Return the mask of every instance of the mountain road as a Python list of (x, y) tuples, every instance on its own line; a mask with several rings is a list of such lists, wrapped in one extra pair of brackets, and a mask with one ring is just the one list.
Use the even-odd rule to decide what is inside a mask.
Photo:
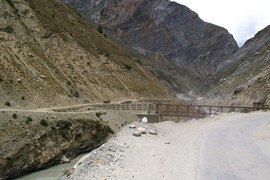
[[(141, 126), (147, 129), (154, 129), (158, 131), (158, 136), (147, 134), (137, 137), (132, 136), (133, 129), (126, 126), (113, 138), (109, 140), (106, 144), (90, 153), (84, 161), (80, 162), (80, 166), (76, 167), (76, 171), (67, 178), (70, 179), (136, 179), (140, 179), (201, 180), (231, 180), (236, 179), (255, 180), (253, 179), (265, 180), (269, 179), (270, 175), (270, 112), (254, 112), (246, 114), (234, 113), (223, 114), (202, 119), (179, 123), (172, 122), (168, 121), (156, 124), (146, 124), (138, 122), (133, 123), (138, 127)], [(108, 156), (108, 149), (113, 149), (113, 156)], [(99, 159), (93, 160), (98, 155)], [(106, 156), (111, 158), (101, 159)]]

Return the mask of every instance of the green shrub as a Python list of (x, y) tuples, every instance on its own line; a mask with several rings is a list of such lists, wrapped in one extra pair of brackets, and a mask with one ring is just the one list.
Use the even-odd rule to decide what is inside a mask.
[(14, 119), (17, 119), (17, 114), (14, 113), (12, 116)]
[(67, 85), (71, 86), (71, 81), (68, 80), (67, 83)]
[(7, 106), (11, 106), (11, 104), (8, 100), (7, 102), (5, 102), (6, 107)]
[(131, 66), (127, 64), (123, 63), (123, 64), (125, 68), (125, 69), (129, 70), (132, 69), (132, 66)]
[(57, 122), (56, 125), (58, 127), (60, 128), (58, 129), (66, 129), (70, 127), (71, 125), (72, 127), (72, 123), (70, 121), (66, 120), (61, 120)]
[(114, 134), (114, 131), (108, 126), (107, 125), (106, 131), (112, 134)]
[(27, 121), (32, 122), (33, 120), (29, 115), (27, 118)]
[(97, 29), (97, 31), (101, 34), (103, 34), (103, 29), (101, 25), (99, 25)]
[(25, 100), (25, 96), (21, 96), (21, 100)]
[(29, 115), (26, 119), (25, 123), (28, 124), (34, 120), (32, 119)]
[(96, 112), (96, 115), (99, 119), (101, 115), (105, 115), (107, 113), (105, 112), (101, 113), (103, 112)]
[(40, 124), (44, 126), (48, 126), (48, 122), (44, 119), (43, 118), (40, 122)]

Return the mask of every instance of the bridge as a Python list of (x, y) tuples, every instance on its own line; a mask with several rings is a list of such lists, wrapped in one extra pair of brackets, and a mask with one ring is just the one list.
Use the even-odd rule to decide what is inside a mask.
[(59, 112), (77, 111), (100, 111), (104, 110), (121, 111), (132, 113), (136, 115), (141, 118), (142, 117), (147, 117), (150, 122), (160, 122), (168, 118), (172, 119), (176, 121), (193, 119), (194, 118), (203, 118), (207, 116), (216, 115), (220, 113), (239, 112), (245, 113), (258, 110), (262, 110), (266, 111), (270, 110), (270, 106), (225, 106), (203, 105), (193, 105), (185, 103), (176, 103), (169, 100), (165, 101), (158, 100), (160, 101), (148, 101), (138, 102), (128, 101), (120, 103), (103, 103), (87, 104), (75, 106), (59, 108), (54, 108), (51, 110)]

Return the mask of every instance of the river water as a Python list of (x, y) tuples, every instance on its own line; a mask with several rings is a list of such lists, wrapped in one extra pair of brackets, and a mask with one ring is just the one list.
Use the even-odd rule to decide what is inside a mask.
[(81, 157), (85, 155), (85, 154), (78, 156), (77, 158), (73, 160), (69, 163), (57, 165), (51, 167), (46, 169), (37, 171), (23, 176), (16, 179), (14, 180), (57, 180), (61, 178), (64, 174), (64, 172), (65, 172), (71, 168), (78, 162)]

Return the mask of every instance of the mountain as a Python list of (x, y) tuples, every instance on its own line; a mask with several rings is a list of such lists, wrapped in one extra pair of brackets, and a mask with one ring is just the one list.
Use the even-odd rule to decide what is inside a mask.
[(61, 3), (55, 0), (2, 0), (0, 4), (1, 9), (0, 14), (0, 108), (9, 106), (16, 107), (35, 107), (56, 106), (87, 102), (93, 102), (123, 98), (154, 97), (164, 97), (171, 94), (172, 91), (146, 70), (134, 59), (124, 52), (102, 35), (92, 26)]
[(270, 25), (257, 33), (254, 37), (250, 39), (237, 51), (222, 65), (218, 69), (218, 70), (213, 76), (209, 78), (208, 83), (213, 85), (211, 87), (206, 85), (203, 89), (210, 90), (209, 94), (207, 98), (212, 100), (213, 104), (222, 103), (230, 104), (232, 103), (240, 105), (252, 106), (254, 102), (270, 105), (270, 37)]
[(139, 0), (135, 1), (129, 0), (94, 0), (90, 1), (84, 0), (60, 0), (97, 27), (101, 27), (105, 35), (116, 43), (122, 45), (127, 51), (138, 59), (144, 66), (155, 74), (158, 78), (163, 80), (177, 91), (182, 92), (186, 92), (192, 90), (199, 90), (200, 84), (215, 72), (220, 63), (239, 48), (232, 35), (225, 29), (221, 27), (202, 21), (196, 13), (192, 11), (187, 7), (168, 0)]

